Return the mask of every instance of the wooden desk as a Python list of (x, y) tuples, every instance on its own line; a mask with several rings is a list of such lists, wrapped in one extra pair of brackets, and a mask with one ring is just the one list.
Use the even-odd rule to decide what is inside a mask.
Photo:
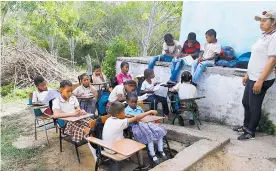
[(66, 121), (72, 121), (73, 122), (86, 118), (93, 116), (95, 115), (93, 114), (87, 114), (83, 115), (74, 117), (70, 117), (58, 118)]
[(90, 96), (92, 95), (88, 96), (76, 96), (76, 97), (78, 100), (91, 99), (95, 97), (96, 96)]
[(29, 106), (33, 109), (38, 109), (47, 108), (50, 106), (46, 104), (28, 104), (28, 106)]
[(145, 117), (138, 122), (146, 122), (144, 123), (149, 122), (153, 122), (157, 120), (161, 120), (165, 118), (165, 117), (156, 116), (150, 115), (149, 115)]
[(130, 156), (143, 149), (146, 147), (145, 145), (130, 139), (124, 139), (113, 142), (109, 142), (98, 139), (94, 137), (88, 137), (87, 140), (93, 143), (108, 149), (125, 156)]

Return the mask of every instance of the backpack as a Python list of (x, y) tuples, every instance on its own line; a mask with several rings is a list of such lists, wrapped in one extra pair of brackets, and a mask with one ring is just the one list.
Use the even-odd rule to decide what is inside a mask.
[(215, 63), (216, 63), (221, 60), (227, 61), (231, 61), (236, 59), (235, 55), (234, 57), (235, 53), (235, 52), (233, 48), (229, 46), (226, 46), (222, 47), (220, 54), (216, 56), (218, 57), (215, 58)]
[(98, 115), (105, 115), (107, 113), (106, 108), (106, 104), (108, 103), (108, 99), (110, 94), (110, 92), (105, 90), (100, 90), (99, 93), (99, 98), (97, 103)]
[(145, 77), (137, 77), (138, 81), (137, 91), (137, 95), (140, 96), (141, 87), (143, 82), (145, 79)]
[(243, 54), (237, 59), (237, 62), (236, 67), (239, 68), (243, 69), (247, 69), (249, 60), (251, 55), (251, 52), (247, 52)]
[[(102, 140), (102, 135), (104, 124), (101, 119), (101, 117), (100, 117), (96, 119), (96, 123), (94, 127), (90, 128), (89, 135), (93, 135), (93, 137), (97, 138)], [(97, 149), (98, 146), (96, 144), (90, 143), (93, 148), (96, 149)]]

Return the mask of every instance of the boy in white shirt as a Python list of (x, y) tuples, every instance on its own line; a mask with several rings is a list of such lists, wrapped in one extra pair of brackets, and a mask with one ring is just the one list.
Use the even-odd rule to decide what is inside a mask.
[(202, 46), (201, 47), (201, 51), (198, 59), (196, 59), (192, 65), (191, 69), (193, 78), (192, 80), (192, 84), (196, 86), (197, 86), (198, 81), (200, 76), (207, 66), (208, 67), (212, 67), (214, 64), (214, 60), (217, 54), (219, 54), (221, 50), (221, 45), (217, 42), (216, 35), (216, 31), (213, 29), (209, 29), (205, 34), (207, 42)]
[[(178, 93), (179, 99), (184, 99), (195, 98), (197, 95), (197, 90), (195, 86), (191, 84), (192, 76), (190, 72), (188, 71), (184, 71), (181, 75), (181, 83), (176, 84), (175, 86), (170, 89), (170, 91), (177, 91)], [(196, 124), (194, 122), (193, 116), (194, 115), (190, 114), (189, 123), (192, 125)], [(190, 107), (194, 107), (197, 108), (197, 106), (195, 102), (192, 102), (192, 104), (181, 104), (185, 106), (192, 105), (194, 105)], [(184, 125), (183, 123), (183, 119), (181, 118), (180, 117), (181, 122), (180, 120), (179, 123)]]

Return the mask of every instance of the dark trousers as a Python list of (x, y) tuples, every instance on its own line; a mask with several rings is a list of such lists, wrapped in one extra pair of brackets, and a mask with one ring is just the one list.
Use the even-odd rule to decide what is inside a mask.
[(167, 98), (156, 95), (151, 95), (145, 100), (151, 103), (151, 110), (157, 110), (157, 106), (159, 102), (161, 102), (163, 110), (163, 112), (166, 116), (167, 115), (169, 114), (169, 110), (167, 100)]
[(263, 85), (259, 94), (255, 94), (253, 93), (253, 89), (254, 83), (257, 81), (248, 80), (246, 84), (242, 101), (245, 110), (244, 115), (245, 113), (244, 122), (244, 127), (248, 130), (253, 133), (255, 133), (257, 127), (261, 118), (261, 113), (262, 103), (264, 98), (267, 91), (273, 84), (275, 80), (274, 79), (272, 80), (264, 81)]

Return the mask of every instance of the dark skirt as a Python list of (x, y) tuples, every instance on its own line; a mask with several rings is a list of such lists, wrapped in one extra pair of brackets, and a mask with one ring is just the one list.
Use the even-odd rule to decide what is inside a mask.
[(155, 140), (159, 140), (159, 139), (164, 137), (166, 135), (167, 131), (164, 127), (161, 126), (150, 122), (151, 123), (147, 123), (139, 122), (133, 126), (132, 127), (133, 137), (134, 135), (135, 140), (136, 140), (141, 143), (146, 144)]
[(96, 100), (92, 99), (90, 100), (84, 100), (80, 101), (80, 109), (84, 110), (88, 113), (90, 113), (95, 114), (96, 108)]

